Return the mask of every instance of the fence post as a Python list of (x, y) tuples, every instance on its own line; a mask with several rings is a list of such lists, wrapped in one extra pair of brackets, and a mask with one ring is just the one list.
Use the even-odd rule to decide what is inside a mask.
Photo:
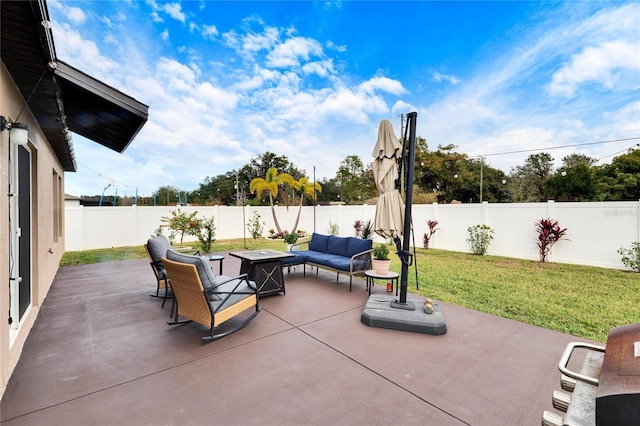
[(481, 224), (484, 225), (488, 225), (488, 202), (484, 200), (481, 204)]

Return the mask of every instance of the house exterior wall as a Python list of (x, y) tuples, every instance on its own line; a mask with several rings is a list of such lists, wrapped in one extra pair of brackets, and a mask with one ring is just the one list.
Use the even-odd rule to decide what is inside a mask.
[[(23, 108), (25, 101), (4, 64), (0, 62), (0, 114), (10, 120), (14, 120), (29, 125), (29, 148), (31, 152), (31, 273), (31, 306), (24, 315), (17, 330), (11, 330), (6, 315), (10, 308), (8, 287), (10, 282), (10, 248), (9, 222), (10, 218), (9, 199), (4, 192), (0, 198), (0, 225), (3, 229), (0, 233), (0, 280), (2, 287), (0, 294), (0, 371), (0, 397), (3, 395), (11, 375), (18, 361), (28, 335), (37, 317), (40, 307), (48, 292), (59, 265), (64, 250), (64, 191), (53, 187), (54, 176), (59, 187), (64, 188), (64, 172), (61, 165), (28, 107)], [(0, 135), (0, 188), (9, 188), (9, 131), (2, 131)], [(59, 206), (55, 221), (53, 212), (54, 206)]]

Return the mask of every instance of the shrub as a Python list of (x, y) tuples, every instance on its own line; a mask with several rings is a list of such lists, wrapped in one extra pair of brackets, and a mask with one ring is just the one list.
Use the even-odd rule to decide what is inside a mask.
[(629, 268), (635, 271), (640, 273), (640, 241), (635, 241), (637, 242), (632, 242), (631, 249), (620, 248), (617, 252), (622, 256), (621, 260), (624, 265)]
[(200, 233), (200, 229), (198, 225), (199, 221), (196, 217), (198, 212), (194, 211), (190, 215), (178, 209), (170, 212), (171, 216), (169, 217), (161, 217), (161, 222), (166, 223), (166, 225), (172, 231), (170, 235), (170, 241), (173, 241), (173, 235), (178, 234), (180, 237), (180, 245), (182, 245), (184, 234), (198, 236)]
[(490, 242), (494, 237), (494, 230), (487, 225), (476, 225), (474, 226), (468, 227), (469, 237), (467, 240), (470, 246), (473, 253), (477, 255), (484, 255), (488, 248)]
[(211, 216), (210, 218), (202, 218), (199, 223), (200, 232), (198, 236), (202, 252), (207, 253), (211, 252), (211, 246), (215, 239), (215, 233), (216, 229), (215, 224), (215, 217)]
[(560, 228), (557, 220), (548, 218), (546, 219), (541, 219), (535, 223), (538, 236), (537, 246), (539, 250), (540, 262), (545, 263), (552, 247), (555, 243), (564, 237), (567, 231), (567, 228)]
[(431, 221), (433, 220), (427, 220), (427, 224), (429, 228), (429, 232), (424, 234), (423, 239), (423, 245), (425, 249), (429, 249), (429, 243), (431, 238), (439, 228), (436, 228), (438, 224), (437, 220)]
[(338, 235), (339, 231), (339, 225), (337, 224), (335, 224), (330, 221), (327, 230), (330, 235), (334, 235), (334, 236)]
[(285, 234), (283, 238), (285, 243), (290, 244), (294, 244), (297, 242), (298, 238), (298, 234), (294, 232), (290, 233), (285, 233)]
[(246, 225), (253, 239), (253, 248), (255, 251), (256, 245), (256, 240), (261, 237), (263, 232), (264, 222), (260, 222), (260, 216), (257, 211), (253, 210), (252, 217)]
[(388, 260), (389, 250), (386, 244), (380, 244), (373, 248), (373, 252), (372, 253), (375, 259), (378, 260)]

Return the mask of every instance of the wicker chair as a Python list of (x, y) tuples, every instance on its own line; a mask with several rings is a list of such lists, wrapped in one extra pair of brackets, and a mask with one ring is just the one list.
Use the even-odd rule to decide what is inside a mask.
[[(209, 328), (209, 335), (201, 338), (205, 342), (210, 342), (239, 330), (249, 323), (260, 311), (258, 300), (258, 291), (255, 283), (248, 280), (246, 274), (234, 278), (223, 276), (215, 276), (208, 263), (200, 257), (181, 254), (171, 250), (167, 250), (167, 257), (162, 260), (173, 290), (176, 306), (174, 321), (168, 322), (169, 325), (181, 324), (187, 322), (196, 322)], [(218, 333), (219, 325), (249, 309), (255, 310), (239, 324)], [(179, 321), (179, 316), (187, 319)]]

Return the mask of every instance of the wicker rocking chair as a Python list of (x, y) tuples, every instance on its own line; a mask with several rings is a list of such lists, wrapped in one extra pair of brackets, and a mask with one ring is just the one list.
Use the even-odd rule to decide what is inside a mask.
[[(181, 254), (171, 250), (167, 250), (167, 258), (162, 259), (165, 268), (173, 290), (176, 306), (174, 321), (168, 322), (169, 326), (194, 321), (209, 328), (209, 335), (201, 338), (205, 342), (211, 342), (239, 330), (249, 323), (260, 311), (258, 300), (258, 291), (255, 283), (248, 280), (246, 274), (233, 278), (225, 276), (215, 276), (208, 263), (200, 257)], [(218, 329), (222, 323), (252, 308), (256, 310), (240, 323), (218, 334)], [(179, 316), (187, 319), (179, 321)]]

